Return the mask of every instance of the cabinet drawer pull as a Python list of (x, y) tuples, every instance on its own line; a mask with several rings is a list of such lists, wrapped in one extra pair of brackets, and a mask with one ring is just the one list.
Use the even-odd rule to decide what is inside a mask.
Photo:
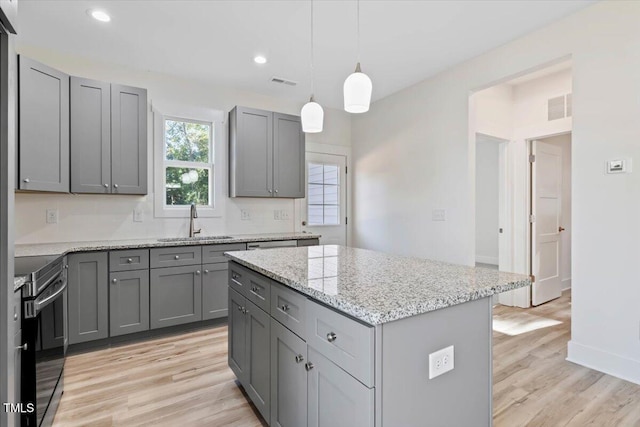
[(179, 258), (179, 255), (175, 255), (174, 259), (175, 257), (175, 260), (179, 260), (180, 256)]
[(286, 304), (285, 304), (281, 306), (281, 310), (285, 312), (289, 311), (290, 310), (290, 306)]
[(313, 369), (314, 368), (314, 364), (310, 362), (306, 362), (308, 363), (305, 363), (305, 367), (306, 371), (309, 371)]
[(241, 312), (243, 312), (243, 307), (239, 306), (238, 305), (238, 310)]
[(337, 335), (333, 332), (331, 332), (327, 334), (327, 338), (328, 342), (333, 342), (337, 339)]
[(300, 354), (295, 357), (296, 364), (297, 363), (302, 363), (300, 362), (304, 361), (304, 357)]
[(240, 275), (236, 273), (232, 273), (232, 279), (236, 280), (240, 278), (241, 277)]
[(132, 262), (133, 264), (133, 259), (132, 258), (128, 258), (127, 261), (127, 263), (131, 264)]
[(202, 274), (201, 273), (201, 271), (200, 270), (196, 270), (195, 274), (198, 275)]
[(259, 291), (258, 287), (252, 287), (251, 290), (252, 292), (257, 293), (258, 293), (258, 289)]
[(16, 313), (14, 313), (14, 320), (15, 322), (18, 318), (18, 314)]
[(106, 182), (104, 185), (105, 188), (108, 188), (109, 186)]
[(206, 268), (204, 271), (204, 274), (208, 274), (209, 272), (208, 268), (207, 270)]
[(29, 178), (25, 178), (24, 181), (25, 183), (29, 183), (30, 181), (30, 179)]

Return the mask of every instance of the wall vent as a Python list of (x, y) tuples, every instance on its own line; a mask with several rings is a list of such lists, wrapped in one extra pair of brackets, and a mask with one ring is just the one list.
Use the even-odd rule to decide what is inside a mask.
[(284, 78), (273, 76), (270, 81), (274, 83), (287, 85), (290, 86), (296, 86), (298, 82), (290, 80)]
[(572, 113), (572, 94), (568, 94), (548, 99), (548, 120), (550, 121), (560, 119), (567, 117), (571, 117)]

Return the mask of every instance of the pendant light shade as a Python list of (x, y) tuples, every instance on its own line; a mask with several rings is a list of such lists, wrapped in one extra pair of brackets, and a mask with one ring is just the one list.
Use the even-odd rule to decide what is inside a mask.
[(323, 123), (324, 113), (323, 109), (320, 104), (316, 103), (312, 96), (310, 101), (303, 106), (301, 112), (301, 116), (302, 128), (303, 132), (308, 133), (318, 133), (323, 131)]
[(343, 89), (344, 93), (344, 110), (350, 113), (363, 113), (369, 111), (372, 91), (372, 80), (365, 74), (361, 72), (360, 65), (358, 62), (355, 72), (348, 76), (344, 83)]

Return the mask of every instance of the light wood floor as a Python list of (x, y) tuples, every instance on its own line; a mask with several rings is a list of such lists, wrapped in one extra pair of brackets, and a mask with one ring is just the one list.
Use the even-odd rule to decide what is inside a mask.
[[(227, 366), (227, 328), (222, 326), (215, 328), (68, 357), (66, 367), (65, 392), (55, 420), (55, 427), (94, 426), (243, 426), (265, 426), (236, 384), (234, 375)], [(494, 427), (547, 426), (607, 426), (640, 427), (640, 386), (629, 383), (565, 361), (567, 342), (570, 336), (570, 296), (567, 292), (562, 298), (542, 306), (526, 310), (498, 306), (494, 312)]]

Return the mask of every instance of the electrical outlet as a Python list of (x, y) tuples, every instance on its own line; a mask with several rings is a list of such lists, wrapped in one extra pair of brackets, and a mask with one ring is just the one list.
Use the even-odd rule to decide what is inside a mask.
[(241, 209), (241, 220), (245, 221), (250, 220), (251, 220), (251, 213), (249, 210), (245, 209)]
[(143, 212), (142, 208), (135, 208), (133, 212), (133, 221), (136, 222), (143, 222)]
[(446, 221), (446, 210), (442, 209), (434, 209), (432, 212), (432, 221)]
[(281, 213), (281, 220), (289, 220), (290, 218), (289, 212), (286, 210), (282, 210)]
[(58, 210), (56, 209), (47, 209), (46, 212), (46, 223), (49, 224), (57, 224), (58, 222)]
[(432, 379), (438, 376), (450, 371), (454, 369), (454, 346), (450, 346), (430, 354), (429, 357), (429, 379)]
[(281, 211), (279, 210), (274, 210), (274, 220), (281, 220)]

